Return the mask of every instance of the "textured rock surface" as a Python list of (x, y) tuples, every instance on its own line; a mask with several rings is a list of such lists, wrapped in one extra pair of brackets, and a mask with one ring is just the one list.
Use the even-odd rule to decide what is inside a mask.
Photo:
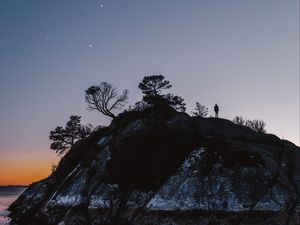
[(273, 181), (273, 177), (270, 171), (260, 164), (249, 166), (244, 166), (237, 164), (231, 168), (227, 168), (222, 165), (221, 161), (214, 164), (211, 170), (203, 173), (205, 165), (205, 157), (200, 155), (205, 155), (205, 150), (199, 150), (191, 153), (190, 157), (185, 161), (179, 171), (170, 178), (159, 190), (146, 207), (152, 210), (187, 210), (191, 209), (198, 210), (210, 210), (210, 209), (234, 212), (253, 210), (279, 211), (282, 209), (291, 209), (292, 205), (288, 205), (293, 201), (294, 196), (278, 183)]
[(180, 113), (171, 113), (153, 119), (153, 115), (128, 114), (112, 122), (110, 127), (99, 130), (86, 139), (79, 141), (62, 160), (57, 170), (48, 178), (31, 185), (10, 207), (12, 222), (21, 225), (39, 225), (56, 224), (63, 225), (80, 224), (89, 225), (112, 224), (218, 224), (228, 225), (233, 224), (299, 224), (300, 196), (300, 148), (271, 134), (258, 134), (248, 128), (223, 119), (190, 117)]

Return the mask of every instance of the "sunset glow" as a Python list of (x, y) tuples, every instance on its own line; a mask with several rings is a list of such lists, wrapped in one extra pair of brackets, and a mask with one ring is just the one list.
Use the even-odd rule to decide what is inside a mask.
[(242, 116), (246, 119), (260, 119), (266, 122), (266, 131), (299, 145), (299, 1), (295, 0), (207, 1), (192, 0), (188, 1), (177, 0), (151, 1), (134, 0), (130, 1), (86, 0), (63, 1), (59, 0), (34, 1), (30, 0), (22, 1), (2, 0), (0, 10), (0, 107), (0, 185), (26, 185), (48, 176), (51, 171), (51, 164), (58, 162), (59, 158), (50, 147), (49, 132), (57, 126), (64, 126), (71, 115), (81, 115), (83, 124), (107, 125), (112, 121), (98, 112), (88, 112), (84, 96), (86, 88), (107, 81), (117, 87), (118, 91), (129, 89), (129, 99), (127, 107), (142, 99), (142, 94), (137, 85), (145, 75), (162, 74), (173, 84), (172, 92), (184, 98), (189, 115), (194, 108), (197, 101), (209, 108), (208, 116), (214, 115), (213, 106), (217, 103), (220, 108), (219, 117), (231, 120), (236, 116)]
[(0, 162), (0, 185), (28, 185), (34, 182), (44, 178), (50, 175), (51, 171), (51, 163), (57, 163), (58, 158), (48, 150), (49, 153), (37, 155), (37, 152), (35, 151), (19, 153), (16, 155), (11, 153), (9, 154), (1, 155)]

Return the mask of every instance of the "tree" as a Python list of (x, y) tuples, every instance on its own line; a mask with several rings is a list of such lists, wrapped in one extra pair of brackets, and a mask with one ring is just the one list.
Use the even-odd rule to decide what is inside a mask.
[(51, 174), (52, 174), (57, 170), (58, 166), (58, 164), (56, 164), (52, 163), (51, 166)]
[(245, 120), (241, 117), (243, 116), (238, 116), (234, 117), (232, 121), (236, 124), (240, 125), (244, 125), (245, 124)]
[(136, 111), (140, 111), (140, 112), (148, 109), (152, 106), (150, 105), (146, 102), (142, 100), (143, 101), (139, 101), (135, 103), (132, 109), (132, 110)]
[(258, 119), (250, 120), (244, 120), (242, 116), (235, 116), (232, 121), (236, 124), (240, 125), (244, 125), (259, 133), (266, 133), (266, 128), (265, 130), (266, 123), (262, 120), (256, 120)]
[(186, 110), (186, 104), (184, 103), (184, 99), (182, 97), (175, 95), (171, 94), (167, 94), (165, 97), (166, 101), (167, 99), (167, 104), (173, 108), (177, 111), (181, 112), (185, 112)]
[(81, 137), (79, 138), (84, 138), (93, 132), (100, 129), (103, 126), (99, 126), (95, 127), (91, 124), (85, 124), (87, 125), (82, 125), (81, 128)]
[(165, 77), (162, 75), (152, 75), (148, 76), (145, 76), (142, 81), (143, 82), (140, 82), (138, 86), (142, 91), (142, 93), (148, 96), (153, 95), (153, 96), (157, 96), (160, 95), (161, 91), (164, 90), (171, 88), (172, 86), (169, 81), (165, 80), (164, 81)]
[(77, 140), (84, 137), (86, 135), (83, 130), (83, 127), (80, 122), (81, 122), (81, 117), (79, 116), (70, 116), (70, 118), (68, 122), (66, 124), (64, 131), (65, 136), (65, 140), (67, 140), (70, 142), (71, 146), (73, 146), (76, 140)]
[(142, 106), (150, 107), (154, 106), (163, 108), (164, 107), (171, 107), (178, 111), (183, 112), (185, 112), (186, 108), (186, 103), (185, 105), (184, 100), (182, 97), (172, 94), (162, 94), (162, 91), (171, 88), (172, 86), (168, 80), (165, 80), (165, 77), (162, 75), (152, 75), (148, 76), (145, 76), (142, 81), (143, 82), (140, 82), (138, 87), (141, 89), (143, 94), (144, 94), (142, 103), (147, 103)]
[(73, 147), (76, 141), (87, 136), (91, 133), (89, 130), (85, 129), (85, 127), (80, 124), (81, 117), (79, 116), (70, 116), (69, 120), (66, 124), (65, 129), (61, 126), (57, 126), (54, 130), (50, 131), (50, 135), (49, 138), (52, 142), (49, 148), (55, 150), (58, 155), (62, 155), (68, 150)]
[(252, 120), (247, 120), (245, 125), (249, 127), (253, 130), (259, 133), (266, 133), (266, 132), (265, 128), (266, 124), (264, 121), (255, 119), (254, 120), (250, 121)]
[(194, 110), (196, 111), (192, 111), (193, 116), (195, 116), (206, 117), (208, 113), (208, 108), (198, 102), (196, 102), (196, 106)]
[(123, 90), (122, 94), (118, 96), (117, 90), (113, 85), (106, 82), (100, 82), (102, 83), (98, 86), (92, 86), (88, 88), (85, 92), (85, 99), (88, 105), (88, 109), (91, 110), (96, 110), (109, 117), (113, 118), (117, 117), (111, 112), (116, 109), (120, 109), (125, 106), (125, 102), (126, 103), (128, 99), (128, 95), (129, 91), (127, 89)]

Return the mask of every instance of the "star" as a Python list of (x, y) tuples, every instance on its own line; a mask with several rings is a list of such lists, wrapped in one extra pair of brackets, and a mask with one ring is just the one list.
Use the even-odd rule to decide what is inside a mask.
[(98, 4), (97, 7), (99, 7), (103, 8), (105, 6), (102, 4)]
[(92, 48), (94, 46), (91, 44), (90, 43), (89, 48)]

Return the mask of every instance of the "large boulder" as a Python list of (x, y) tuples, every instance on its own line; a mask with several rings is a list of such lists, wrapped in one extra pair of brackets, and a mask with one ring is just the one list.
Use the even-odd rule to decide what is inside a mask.
[(183, 113), (176, 113), (172, 111), (163, 115), (128, 112), (113, 121), (111, 125), (94, 133), (89, 137), (78, 142), (61, 161), (57, 171), (47, 178), (30, 186), (10, 207), (12, 222), (21, 225), (67, 225), (80, 224), (84, 225), (125, 224), (227, 224), (299, 224), (300, 202), (300, 148), (291, 143), (269, 134), (259, 134), (244, 126), (234, 124), (230, 121), (224, 119), (191, 117)]

